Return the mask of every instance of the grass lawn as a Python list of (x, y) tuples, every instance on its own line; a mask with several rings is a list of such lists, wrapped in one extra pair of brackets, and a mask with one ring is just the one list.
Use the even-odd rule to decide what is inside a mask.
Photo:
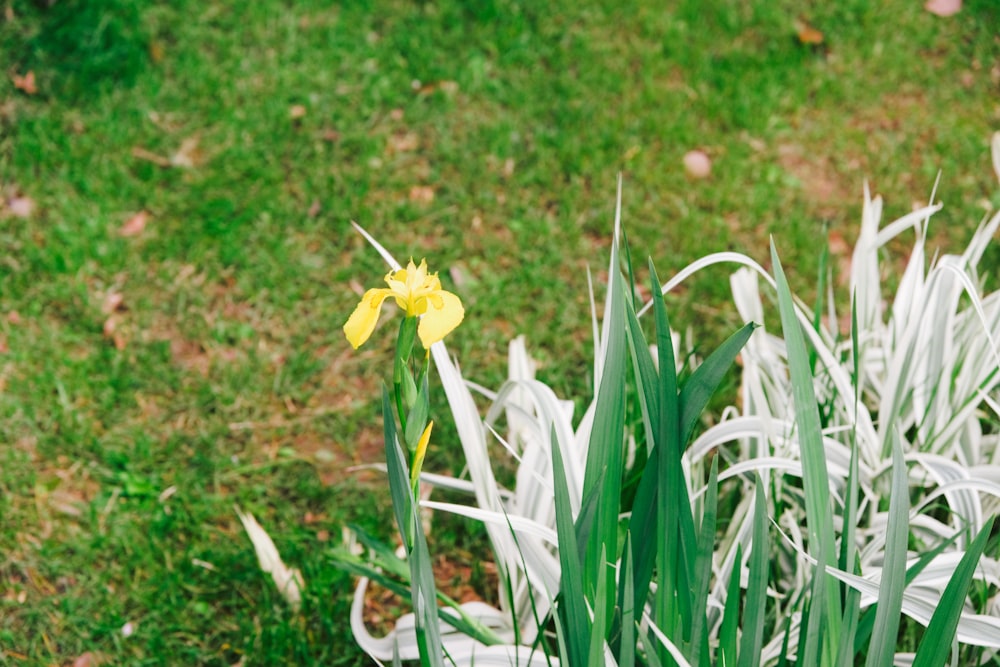
[[(988, 150), (991, 132), (1000, 127), (1000, 4), (971, 0), (952, 18), (931, 15), (920, 1), (766, 2), (683, 0), (671, 3), (557, 2), (355, 2), (159, 3), (7, 0), (0, 15), (0, 243), (0, 665), (66, 665), (90, 651), (95, 665), (365, 665), (346, 624), (352, 581), (329, 566), (328, 553), (349, 521), (387, 538), (393, 533), (384, 479), (345, 468), (383, 460), (377, 391), (391, 358), (389, 333), (353, 353), (339, 330), (364, 288), (377, 285), (386, 268), (348, 224), (355, 219), (403, 259), (424, 257), (466, 304), (466, 323), (448, 339), (467, 376), (494, 388), (504, 378), (507, 341), (524, 332), (544, 378), (565, 396), (581, 394), (590, 360), (586, 266), (603, 280), (618, 172), (624, 174), (624, 220), (636, 253), (653, 257), (663, 278), (706, 253), (734, 248), (765, 262), (773, 234), (794, 288), (808, 296), (828, 235), (836, 249), (855, 238), (864, 180), (886, 197), (886, 220), (927, 199), (939, 169), (944, 209), (932, 231), (946, 249), (960, 250), (989, 205), (1000, 205)], [(674, 324), (717, 342), (737, 324), (724, 271), (700, 276), (668, 301)], [(309, 583), (303, 612), (291, 614), (258, 566), (233, 505), (252, 510)], [(475, 527), (442, 518), (433, 547), (462, 563), (482, 550)], [(426, 469), (459, 472), (446, 419), (437, 426)], [(686, 175), (681, 157), (695, 148), (712, 158), (712, 176), (695, 180)], [(821, 44), (799, 38), (805, 22), (823, 35)]]

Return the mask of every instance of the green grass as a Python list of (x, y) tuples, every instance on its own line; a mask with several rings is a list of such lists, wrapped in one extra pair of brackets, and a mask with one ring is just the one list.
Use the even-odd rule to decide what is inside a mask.
[[(664, 278), (705, 252), (735, 248), (765, 262), (769, 234), (777, 237), (794, 291), (806, 295), (816, 273), (824, 226), (853, 241), (864, 178), (887, 196), (887, 220), (925, 199), (940, 168), (945, 206), (932, 231), (953, 251), (967, 240), (986, 200), (999, 205), (988, 156), (989, 134), (1000, 125), (996, 3), (972, 0), (952, 19), (933, 17), (915, 3), (678, 2), (671, 10), (646, 2), (625, 10), (616, 3), (431, 3), (292, 3), (148, 3), (14, 0), (0, 24), (0, 51), (9, 57), (0, 86), (0, 190), (31, 197), (37, 208), (29, 220), (0, 209), (0, 341), (0, 623), (0, 664), (66, 664), (87, 650), (124, 664), (364, 664), (345, 627), (351, 581), (328, 566), (326, 552), (349, 520), (387, 538), (392, 533), (385, 480), (345, 473), (346, 465), (382, 460), (377, 382), (388, 373), (391, 334), (381, 330), (366, 351), (351, 353), (339, 329), (357, 299), (349, 281), (373, 287), (386, 269), (349, 225), (355, 219), (400, 256), (426, 257), (467, 304), (467, 322), (448, 340), (468, 376), (494, 387), (503, 376), (507, 340), (525, 332), (545, 378), (565, 395), (579, 395), (590, 368), (585, 264), (600, 273), (609, 247), (616, 173), (625, 173), (624, 218), (634, 247), (654, 258)], [(289, 612), (261, 572), (232, 508), (236, 503), (254, 511), (310, 586), (301, 619)], [(724, 271), (699, 276), (670, 304), (675, 327), (698, 326), (716, 343), (736, 324)], [(690, 182), (680, 159), (691, 148), (703, 148), (714, 160), (712, 178)], [(449, 469), (453, 435), (438, 423), (426, 469)], [(124, 295), (112, 341), (104, 334), (102, 304), (109, 291)], [(825, 33), (824, 46), (804, 46), (794, 38), (799, 17)], [(153, 215), (141, 236), (121, 237), (118, 227), (142, 209)], [(36, 73), (38, 94), (15, 91), (10, 74)], [(161, 166), (188, 141), (192, 168)], [(433, 188), (433, 201), (422, 201), (414, 186)]]

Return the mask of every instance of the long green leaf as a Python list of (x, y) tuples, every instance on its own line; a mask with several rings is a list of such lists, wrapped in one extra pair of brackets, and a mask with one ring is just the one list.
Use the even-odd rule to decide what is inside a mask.
[[(605, 643), (605, 636), (608, 623), (607, 606), (605, 602), (609, 596), (608, 587), (608, 577), (600, 576), (597, 581), (594, 609), (595, 610), (593, 623), (591, 628), (588, 661), (588, 667), (603, 667), (605, 663), (604, 649)], [(606, 553), (602, 548), (602, 560), (606, 560)]]
[(893, 460), (889, 507), (886, 532), (885, 554), (879, 588), (878, 606), (874, 623), (874, 628), (865, 667), (892, 667), (905, 587), (907, 544), (909, 529), (909, 504), (906, 467), (897, 430), (892, 426), (889, 437)]
[(704, 506), (699, 534), (699, 547), (695, 565), (696, 583), (693, 598), (694, 615), (692, 621), (691, 650), (691, 664), (696, 665), (706, 665), (710, 663), (708, 650), (709, 642), (709, 630), (707, 622), (708, 599), (716, 534), (718, 489), (718, 456), (714, 456), (712, 462), (709, 478), (705, 493)]
[(766, 607), (766, 592), (770, 557), (767, 510), (762, 481), (757, 474), (755, 485), (755, 501), (752, 534), (751, 552), (749, 558), (749, 573), (746, 604), (744, 610), (743, 632), (740, 645), (739, 667), (756, 667), (760, 664)]
[[(805, 628), (805, 641), (803, 650), (799, 657), (802, 665), (820, 665), (820, 652), (822, 648), (827, 629), (819, 624), (823, 618), (822, 614), (810, 614), (807, 616), (803, 616), (800, 627)], [(828, 593), (826, 583), (826, 563), (819, 561), (814, 570), (810, 590), (810, 596), (808, 602), (808, 610), (823, 609), (825, 602), (824, 598)]]
[[(627, 307), (626, 312), (629, 328), (629, 347), (634, 367), (642, 418), (648, 446), (653, 446), (659, 433), (660, 403), (658, 375), (646, 341), (633, 308)], [(632, 535), (648, 536), (656, 533), (656, 505), (659, 470), (658, 458), (654, 455), (647, 459), (633, 500), (628, 532)], [(655, 539), (642, 539), (633, 542), (633, 571), (631, 596), (640, 608), (645, 605), (659, 545)], [(624, 590), (619, 586), (619, 605), (624, 608)]]
[(923, 638), (917, 650), (912, 667), (934, 667), (945, 664), (950, 651), (973, 577), (991, 533), (995, 519), (989, 519), (968, 548), (949, 581), (929, 623)]
[(631, 533), (627, 533), (623, 552), (622, 569), (619, 584), (619, 590), (622, 600), (620, 609), (621, 621), (620, 649), (618, 653), (618, 667), (634, 667), (635, 661), (636, 636), (635, 632), (636, 612), (635, 600), (633, 596), (633, 578), (632, 545)]
[[(809, 536), (808, 548), (813, 557), (829, 566), (835, 566), (833, 521), (826, 458), (812, 374), (804, 338), (788, 284), (775, 247), (772, 241), (771, 254), (783, 334), (785, 339), (803, 472), (807, 524)], [(841, 618), (839, 586), (832, 578), (827, 578), (826, 603), (822, 609), (811, 608), (811, 614), (821, 613), (820, 625), (830, 631), (824, 635), (821, 664), (828, 665), (833, 663), (839, 639), (839, 630), (836, 622)]]
[[(854, 416), (851, 434), (851, 456), (845, 494), (845, 503), (843, 515), (843, 531), (841, 538), (840, 569), (846, 572), (856, 573), (858, 560), (856, 540), (856, 531), (859, 490), (858, 451), (856, 423), (860, 400), (859, 373), (859, 336), (856, 303), (856, 299), (852, 299), (851, 310), (851, 333), (853, 366), (852, 379), (854, 390)], [(837, 649), (836, 667), (849, 667), (854, 664), (855, 651), (854, 647), (860, 616), (860, 592), (843, 584), (843, 608), (841, 626), (841, 634)]]
[[(618, 528), (624, 453), (626, 356), (627, 352), (625, 305), (626, 301), (621, 273), (617, 266), (618, 250), (616, 241), (612, 250), (612, 272), (610, 278), (610, 309), (605, 314), (607, 326), (606, 354), (597, 396), (585, 471), (581, 513), (577, 520), (577, 541), (585, 550), (582, 573), (584, 593), (590, 596), (596, 595), (597, 578), (610, 576), (600, 556), (602, 548), (613, 559), (618, 560)], [(606, 615), (612, 615), (617, 596), (608, 595)]]
[[(691, 510), (681, 459), (676, 365), (667, 311), (662, 296), (653, 298), (658, 358), (660, 409), (659, 428), (653, 454), (658, 460), (660, 476), (657, 492), (657, 520), (656, 527), (658, 584), (654, 600), (655, 617), (658, 628), (676, 645), (681, 645), (690, 635), (692, 609), (689, 594), (693, 580), (692, 573), (696, 548)], [(654, 288), (658, 291), (660, 283), (651, 261), (649, 267)], [(660, 650), (661, 660), (667, 661), (666, 648)], [(690, 558), (686, 549), (685, 545), (690, 545)]]
[(557, 533), (559, 541), (559, 556), (561, 569), (559, 617), (561, 618), (562, 630), (559, 634), (560, 642), (565, 638), (567, 645), (563, 656), (568, 655), (569, 665), (587, 665), (588, 641), (591, 635), (592, 628), (586, 605), (577, 539), (571, 512), (571, 507), (562, 454), (553, 430), (551, 448), (552, 454)]
[(737, 667), (738, 658), (737, 647), (737, 634), (739, 626), (740, 604), (740, 583), (742, 563), (742, 547), (737, 543), (734, 563), (728, 584), (722, 622), (719, 633), (719, 640), (717, 665), (721, 667)]

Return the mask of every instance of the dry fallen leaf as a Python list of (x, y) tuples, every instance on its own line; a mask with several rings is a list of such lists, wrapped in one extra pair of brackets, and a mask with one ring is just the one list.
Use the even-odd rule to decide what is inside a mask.
[(171, 166), (177, 167), (190, 168), (194, 167), (201, 157), (201, 153), (199, 149), (199, 138), (195, 136), (184, 139), (178, 149), (170, 159)]
[(72, 667), (97, 667), (98, 663), (96, 656), (91, 652), (88, 651), (77, 657), (72, 664)]
[(711, 161), (707, 154), (700, 150), (693, 150), (686, 153), (683, 157), (683, 161), (686, 172), (693, 178), (700, 179), (708, 177), (711, 172)]
[(132, 237), (137, 236), (143, 232), (150, 215), (147, 211), (143, 210), (129, 218), (119, 229), (119, 235), (126, 237)]
[(796, 20), (795, 25), (798, 40), (801, 44), (808, 45), (819, 45), (824, 43), (824, 36), (822, 32), (817, 29), (807, 22), (802, 20)]
[(924, 6), (927, 11), (938, 16), (945, 17), (951, 16), (959, 12), (962, 7), (962, 0), (928, 0)]
[(37, 88), (34, 71), (30, 69), (23, 77), (15, 74), (12, 78), (14, 87), (28, 95), (33, 95), (37, 93)]
[(407, 152), (416, 150), (419, 146), (419, 137), (416, 133), (410, 132), (397, 132), (389, 137), (387, 143), (388, 152)]
[(411, 202), (426, 204), (431, 203), (435, 197), (434, 189), (430, 186), (412, 186), (409, 192), (409, 198)]
[(244, 513), (237, 507), (237, 513), (254, 547), (261, 570), (271, 575), (275, 585), (293, 610), (297, 612), (301, 605), (301, 593), (305, 586), (302, 576), (298, 569), (289, 567), (283, 562), (277, 549), (271, 538), (250, 513)]
[(8, 199), (7, 207), (11, 214), (16, 217), (25, 218), (29, 218), (35, 210), (35, 203), (30, 197), (24, 196), (19, 196)]
[(300, 104), (295, 104), (297, 105), (292, 105), (289, 109), (289, 117), (293, 120), (297, 120), (302, 118), (306, 116), (307, 110), (305, 106)]
[(310, 218), (314, 218), (318, 216), (322, 210), (321, 201), (317, 199), (312, 202), (307, 212), (307, 216)]
[(122, 309), (124, 301), (123, 295), (119, 292), (112, 290), (107, 293), (102, 301), (101, 310), (102, 314), (109, 315), (117, 311)]
[(113, 314), (105, 320), (103, 327), (103, 333), (104, 337), (112, 342), (116, 349), (121, 350), (125, 350), (127, 343), (125, 337), (117, 329), (120, 320), (119, 316)]
[(158, 64), (163, 61), (165, 54), (165, 50), (164, 43), (156, 40), (149, 42), (148, 50), (150, 59), (154, 64)]

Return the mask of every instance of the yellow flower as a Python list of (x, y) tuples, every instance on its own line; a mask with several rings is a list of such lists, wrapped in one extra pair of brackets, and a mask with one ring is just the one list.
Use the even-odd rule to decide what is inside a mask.
[(356, 350), (370, 337), (378, 320), (382, 304), (386, 298), (393, 297), (400, 308), (404, 309), (407, 317), (420, 317), (417, 333), (425, 349), (439, 341), (459, 325), (464, 317), (464, 308), (456, 295), (442, 289), (437, 273), (431, 274), (427, 272), (426, 260), (422, 260), (419, 266), (415, 266), (411, 258), (406, 268), (389, 272), (385, 278), (388, 288), (374, 288), (367, 291), (343, 328), (348, 340)]

